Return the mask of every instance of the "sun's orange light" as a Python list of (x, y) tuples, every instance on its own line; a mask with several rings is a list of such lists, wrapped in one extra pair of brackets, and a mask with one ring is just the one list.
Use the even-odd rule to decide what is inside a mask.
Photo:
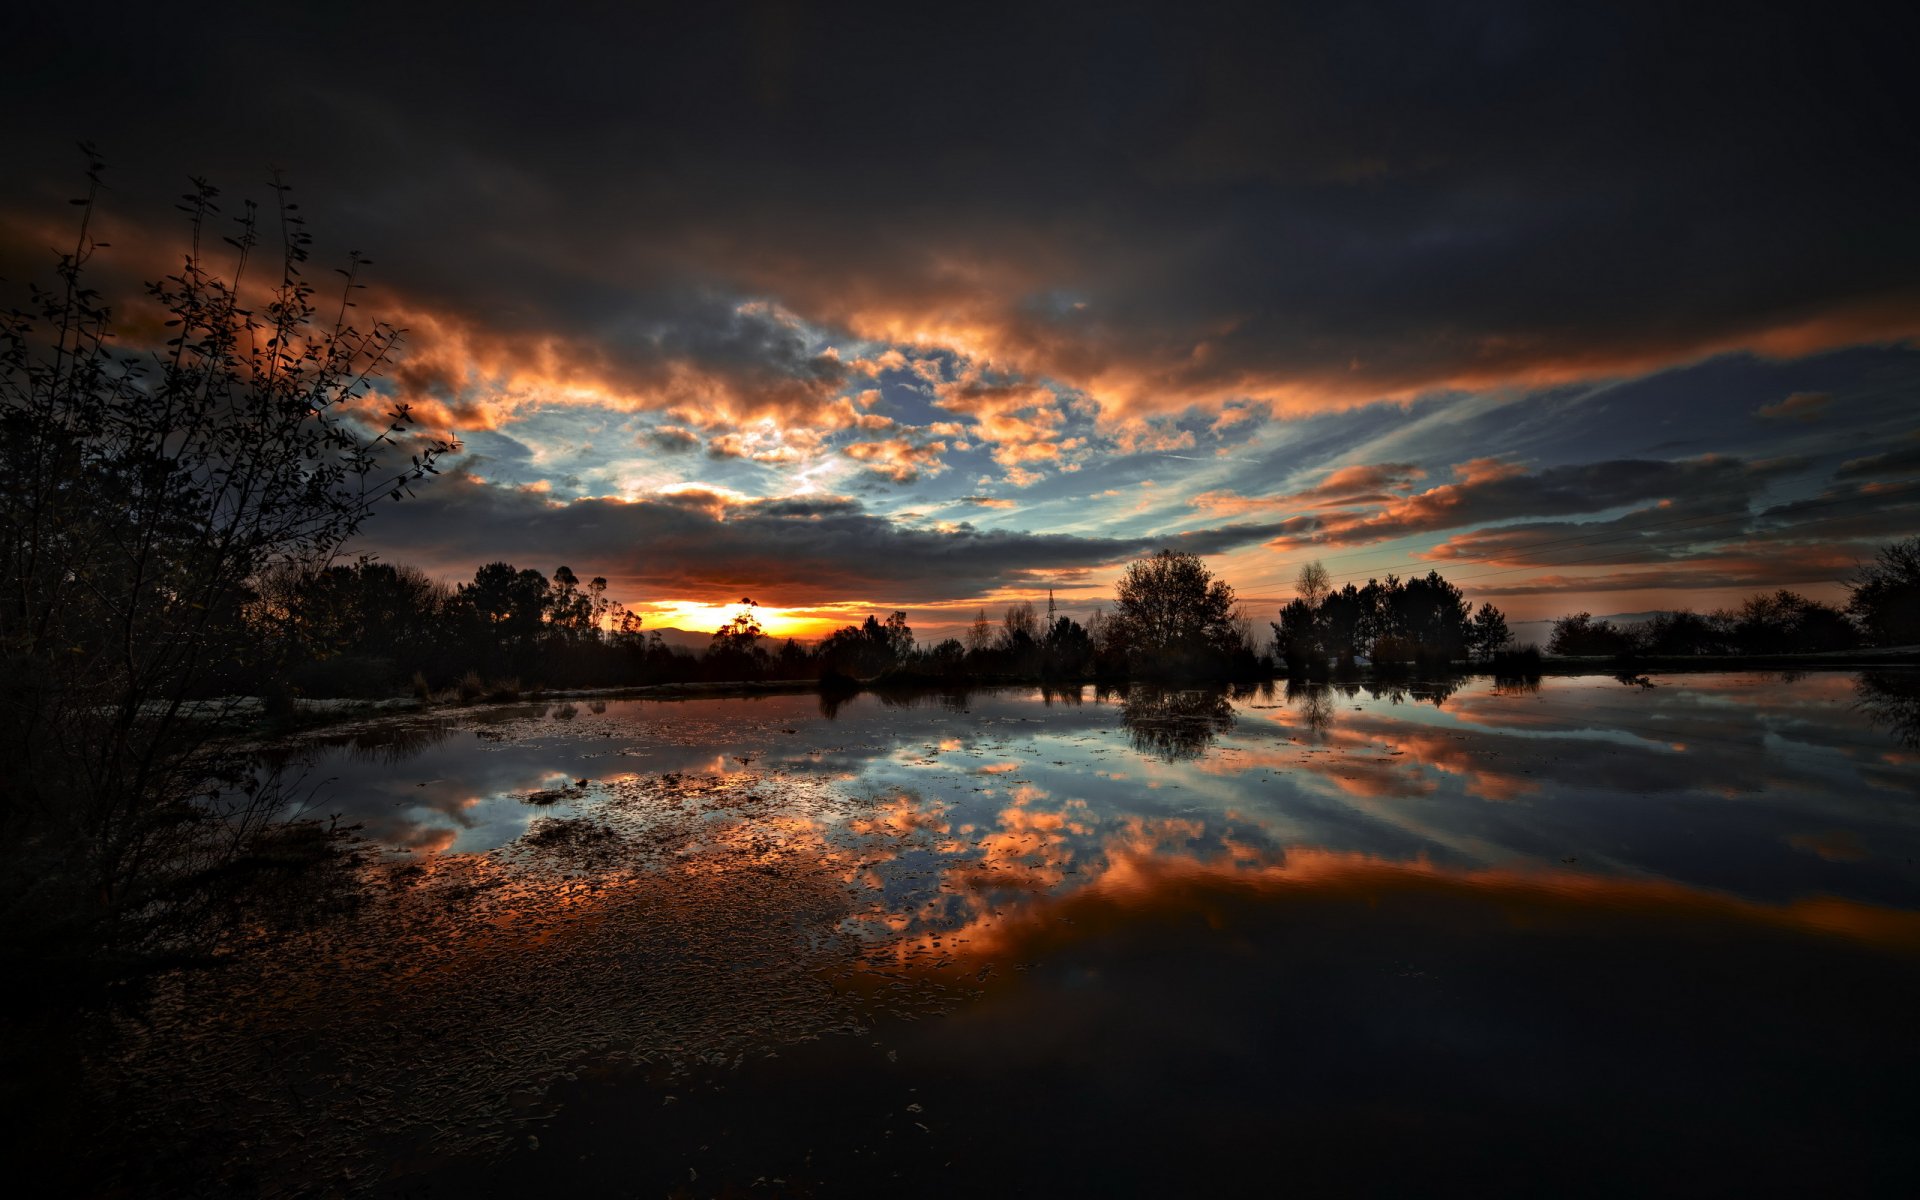
[[(712, 632), (731, 621), (742, 610), (739, 604), (714, 605), (692, 601), (660, 601), (639, 607), (646, 628), (675, 628), (699, 632)], [(756, 606), (753, 612), (767, 636), (781, 638), (792, 637), (809, 638), (823, 633), (818, 620), (793, 615), (781, 608)]]

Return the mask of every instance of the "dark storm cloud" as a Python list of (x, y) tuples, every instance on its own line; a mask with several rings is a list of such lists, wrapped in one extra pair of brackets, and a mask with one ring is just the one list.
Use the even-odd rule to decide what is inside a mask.
[(1755, 414), (1764, 419), (1810, 421), (1818, 420), (1832, 402), (1832, 396), (1824, 392), (1795, 392), (1777, 403), (1760, 407)]
[(685, 453), (697, 448), (700, 444), (698, 436), (689, 430), (678, 426), (658, 426), (647, 431), (641, 436), (645, 443), (655, 449), (669, 453)]
[(931, 531), (897, 525), (849, 500), (797, 498), (756, 501), (694, 488), (632, 503), (597, 498), (556, 505), (536, 493), (499, 488), (452, 474), (407, 502), (381, 507), (366, 542), (441, 574), (460, 576), (495, 558), (548, 569), (560, 561), (651, 595), (694, 596), (750, 591), (767, 602), (787, 607), (859, 598), (891, 603), (926, 602), (1041, 581), (1057, 571), (1111, 565), (1145, 551), (1144, 541), (978, 530), (966, 525)]
[(1850, 539), (1890, 539), (1909, 536), (1920, 527), (1920, 482), (1911, 479), (1899, 482), (1840, 483), (1815, 495), (1766, 508), (1756, 519), (1757, 528), (1771, 539), (1821, 537), (1829, 540)]
[(1870, 554), (1872, 545), (1920, 527), (1920, 483), (1886, 488), (1834, 488), (1806, 499), (1753, 511), (1739, 493), (1701, 494), (1681, 502), (1641, 509), (1610, 520), (1575, 522), (1527, 522), (1453, 536), (1427, 553), (1429, 557), (1446, 560), (1555, 566), (1682, 563), (1713, 556), (1744, 555), (1757, 559), (1769, 554), (1783, 567), (1812, 549), (1820, 562), (1830, 561), (1834, 553)]
[(1920, 434), (1909, 435), (1907, 445), (1876, 454), (1851, 459), (1842, 464), (1836, 474), (1837, 478), (1846, 480), (1896, 477), (1920, 473)]
[(839, 386), (838, 371), (772, 316), (736, 310), (736, 297), (768, 296), (810, 320), (866, 333), (944, 331), (1026, 373), (1054, 375), (1126, 408), (1165, 408), (1250, 393), (1309, 408), (1326, 392), (1366, 394), (1634, 369), (1740, 343), (1786, 352), (1910, 332), (1920, 295), (1920, 189), (1904, 153), (1914, 87), (1911, 14), (1854, 23), (1832, 8), (1792, 16), (1761, 6), (1730, 18), (1686, 5), (1423, 4), (1178, 7), (897, 9), (874, 21), (805, 6), (690, 7), (489, 17), (465, 5), (244, 9), (225, 22), (139, 7), (112, 15), (40, 6), (12, 19), (21, 54), (3, 86), (16, 139), (4, 202), (45, 211), (72, 187), (66, 142), (100, 138), (133, 205), (191, 170), (243, 185), (277, 162), (293, 171), (329, 244), (367, 248), (408, 303), (642, 388), (662, 388), (684, 364), (797, 412)]
[(1620, 460), (1551, 467), (1535, 472), (1492, 459), (1473, 460), (1453, 468), (1458, 480), (1363, 509), (1290, 519), (1280, 535), (1288, 546), (1312, 544), (1361, 544), (1488, 523), (1551, 515), (1577, 515), (1650, 502), (1680, 503), (1682, 515), (1743, 513), (1750, 499), (1771, 481), (1801, 469), (1805, 463), (1789, 458), (1750, 463), (1735, 458), (1707, 457), (1682, 461)]
[(1855, 562), (1830, 555), (1745, 557), (1703, 555), (1698, 564), (1597, 574), (1550, 574), (1514, 581), (1468, 581), (1475, 597), (1518, 597), (1610, 592), (1700, 592), (1729, 589), (1766, 590), (1794, 584), (1835, 583), (1845, 579)]

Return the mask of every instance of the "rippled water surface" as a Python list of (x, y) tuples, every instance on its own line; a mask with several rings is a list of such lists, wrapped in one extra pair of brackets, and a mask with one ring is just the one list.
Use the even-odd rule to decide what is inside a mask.
[[(1550, 679), (1537, 688), (1283, 688), (1242, 694), (1009, 690), (826, 702), (813, 695), (532, 705), (367, 726), (305, 748), (310, 809), (364, 826), (373, 899), (211, 990), (182, 983), (159, 1026), (181, 1035), (129, 1062), (130, 1097), (231, 1091), (204, 1119), (249, 1128), (248, 1165), (219, 1167), (233, 1188), (465, 1195), (517, 1192), (919, 1194), (1323, 1192), (1687, 1193), (1771, 1190), (1905, 1194), (1919, 1166), (1920, 770), (1909, 681), (1818, 674)], [(214, 1152), (185, 1139), (180, 1170)]]

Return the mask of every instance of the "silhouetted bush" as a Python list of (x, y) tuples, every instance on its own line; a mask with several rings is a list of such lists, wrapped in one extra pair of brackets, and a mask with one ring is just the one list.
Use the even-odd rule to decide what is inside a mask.
[(0, 317), (0, 818), (0, 955), (68, 956), (109, 974), (132, 975), (203, 952), (237, 912), (224, 901), (286, 856), (267, 853), (285, 797), (243, 764), (236, 703), (208, 700), (276, 677), (259, 638), (261, 583), (280, 573), (318, 572), (388, 495), (399, 499), (453, 444), (411, 440), (405, 406), (392, 407), (379, 434), (363, 432), (370, 382), (392, 358), (400, 333), (382, 322), (362, 329), (346, 321), (362, 258), (350, 254), (342, 294), (324, 303), (306, 277), (309, 240), (296, 205), (280, 190), (281, 250), (258, 280), (256, 208), (247, 202), (226, 240), (235, 264), (223, 274), (202, 249), (219, 243), (217, 189), (199, 180), (184, 200), (186, 245), (132, 248), (177, 263), (174, 273), (148, 285), (138, 320), (122, 320), (88, 273), (103, 244), (93, 239), (101, 164), (91, 162), (73, 250), (59, 257), (50, 286), (32, 288)]
[(1547, 651), (1558, 656), (1615, 656), (1631, 653), (1634, 649), (1634, 639), (1628, 631), (1616, 627), (1609, 621), (1593, 619), (1590, 613), (1583, 612), (1563, 617), (1554, 622)]
[(1636, 648), (1647, 654), (1674, 656), (1687, 656), (1726, 653), (1729, 643), (1730, 633), (1723, 619), (1701, 616), (1686, 609), (1674, 612), (1657, 614), (1639, 627), (1634, 636)]

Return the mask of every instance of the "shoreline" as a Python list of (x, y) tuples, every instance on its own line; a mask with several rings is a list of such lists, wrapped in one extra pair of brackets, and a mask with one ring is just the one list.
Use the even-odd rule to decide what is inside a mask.
[[(988, 677), (948, 681), (922, 678), (860, 682), (850, 687), (830, 686), (817, 679), (712, 681), (541, 689), (508, 700), (440, 701), (408, 696), (380, 698), (297, 698), (292, 716), (280, 718), (282, 728), (249, 730), (269, 741), (370, 718), (434, 715), (528, 704), (590, 700), (671, 700), (737, 698), (787, 694), (814, 694), (850, 698), (861, 693), (959, 691), (1016, 687), (1063, 688), (1144, 686), (1180, 689), (1295, 683), (1433, 682), (1441, 678), (1500, 677), (1483, 664), (1468, 664), (1442, 676), (1374, 668), (1343, 674), (1292, 677), (1282, 673), (1256, 680), (1037, 679), (1013, 677)], [(1846, 652), (1766, 655), (1607, 657), (1543, 657), (1537, 676), (1561, 678), (1761, 671), (1920, 669), (1920, 646)], [(260, 697), (226, 697), (197, 702), (195, 707), (246, 720), (264, 717), (264, 703)]]

